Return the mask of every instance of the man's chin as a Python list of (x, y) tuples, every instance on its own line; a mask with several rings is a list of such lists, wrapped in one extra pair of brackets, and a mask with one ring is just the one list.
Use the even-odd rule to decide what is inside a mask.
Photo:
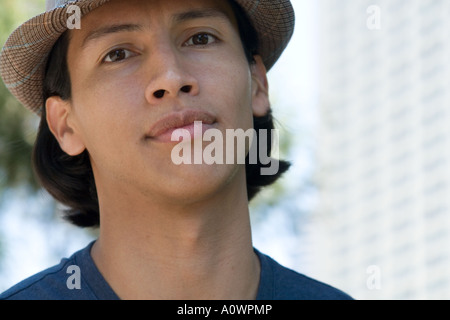
[(176, 172), (168, 175), (164, 181), (164, 188), (165, 192), (172, 201), (191, 202), (206, 200), (213, 197), (217, 194), (224, 194), (225, 189), (233, 187), (235, 181), (239, 180), (239, 183), (245, 183), (245, 165), (239, 165), (215, 164), (212, 165), (202, 164), (182, 164), (177, 166)]

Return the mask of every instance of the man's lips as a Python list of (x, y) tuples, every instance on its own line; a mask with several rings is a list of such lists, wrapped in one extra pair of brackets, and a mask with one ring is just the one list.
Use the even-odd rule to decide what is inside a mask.
[(146, 134), (146, 138), (163, 142), (172, 142), (171, 138), (174, 130), (181, 129), (187, 129), (192, 138), (194, 134), (194, 122), (199, 121), (202, 123), (202, 133), (216, 122), (216, 118), (208, 112), (200, 110), (195, 110), (192, 109), (179, 112), (171, 113), (165, 116), (154, 123)]

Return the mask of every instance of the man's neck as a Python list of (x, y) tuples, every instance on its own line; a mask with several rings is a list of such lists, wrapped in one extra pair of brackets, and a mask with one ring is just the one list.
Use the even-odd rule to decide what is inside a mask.
[(245, 183), (235, 188), (228, 189), (216, 199), (181, 207), (177, 206), (146, 205), (144, 210), (135, 204), (132, 210), (125, 211), (116, 204), (102, 211), (102, 218), (99, 238), (92, 249), (92, 256), (100, 271), (119, 297), (123, 299), (255, 299), (258, 289), (260, 269), (259, 261), (253, 250), (246, 192), (238, 188)]

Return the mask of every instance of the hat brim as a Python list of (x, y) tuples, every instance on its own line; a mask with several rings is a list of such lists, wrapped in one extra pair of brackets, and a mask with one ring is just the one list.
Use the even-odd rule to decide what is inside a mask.
[[(67, 7), (72, 4), (76, 4), (80, 9), (82, 17), (110, 0), (78, 0), (39, 15), (29, 20), (16, 29), (7, 40), (0, 55), (0, 73), (7, 88), (24, 106), (34, 112), (39, 112), (43, 105), (43, 80), (49, 53), (57, 40), (67, 29)], [(268, 71), (274, 65), (286, 47), (293, 33), (295, 20), (293, 8), (289, 0), (261, 0), (257, 1), (241, 0), (235, 0), (246, 12), (258, 34), (259, 40), (259, 46), (258, 50)]]

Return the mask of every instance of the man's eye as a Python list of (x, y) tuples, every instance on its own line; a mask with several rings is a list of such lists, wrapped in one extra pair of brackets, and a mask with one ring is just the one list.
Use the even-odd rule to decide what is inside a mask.
[(206, 33), (199, 33), (190, 38), (185, 44), (188, 46), (203, 46), (211, 44), (217, 42), (218, 39), (214, 36), (210, 34)]
[(108, 63), (117, 62), (124, 60), (134, 55), (133, 52), (130, 51), (125, 49), (115, 49), (107, 54), (103, 61), (104, 62)]

